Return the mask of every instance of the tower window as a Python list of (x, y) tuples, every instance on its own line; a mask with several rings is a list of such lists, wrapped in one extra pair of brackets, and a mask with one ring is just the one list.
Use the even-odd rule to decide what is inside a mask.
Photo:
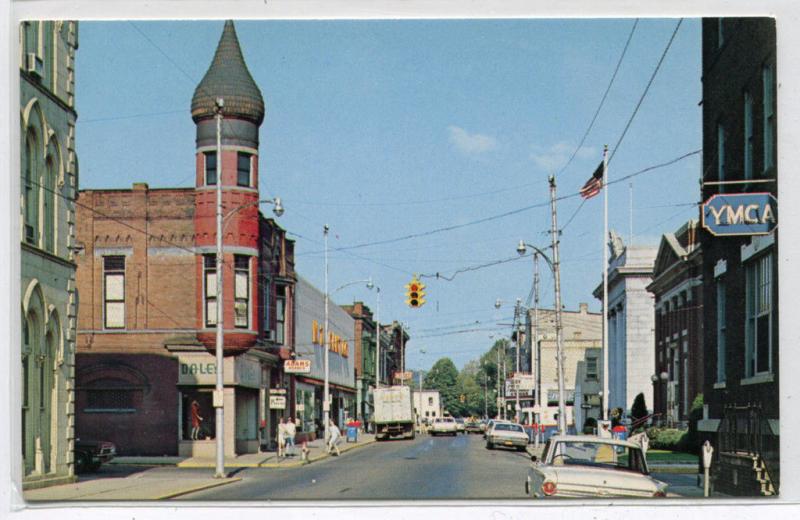
[(205, 185), (216, 185), (217, 181), (217, 159), (216, 152), (204, 152), (205, 160)]
[(249, 187), (251, 184), (251, 156), (253, 155), (241, 152), (237, 152), (237, 186)]
[(205, 326), (208, 328), (217, 326), (217, 285), (216, 262), (216, 256), (212, 254), (207, 254), (203, 256), (204, 266), (204, 289), (205, 311)]

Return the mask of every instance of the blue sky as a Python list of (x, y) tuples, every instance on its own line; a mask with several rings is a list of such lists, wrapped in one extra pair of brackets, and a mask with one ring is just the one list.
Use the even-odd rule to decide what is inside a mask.
[[(404, 286), (414, 273), (452, 275), (457, 269), (514, 257), (519, 238), (543, 247), (549, 244), (548, 174), (560, 171), (582, 137), (600, 101), (633, 24), (633, 19), (574, 20), (286, 21), (237, 21), (237, 30), (246, 61), (266, 100), (266, 117), (261, 129), (260, 181), (263, 197), (281, 196), (287, 208), (280, 225), (297, 236), (297, 271), (318, 287), (323, 287), (322, 226), (331, 225), (331, 248), (396, 238), (469, 222), (541, 203), (540, 207), (502, 218), (409, 240), (330, 254), (330, 288), (371, 276), (382, 289), (381, 319), (406, 321), (410, 330), (408, 367), (429, 367), (438, 357), (450, 356), (459, 367), (488, 349), (494, 338), (510, 333), (514, 299), (528, 297), (533, 263), (527, 258), (457, 275), (451, 282), (426, 278), (428, 304), (417, 310), (404, 306)], [(77, 69), (78, 146), (81, 188), (122, 188), (145, 181), (152, 187), (191, 186), (194, 178), (194, 125), (188, 112), (193, 91), (211, 61), (223, 22), (81, 22)], [(610, 166), (611, 180), (678, 157), (701, 148), (700, 23), (695, 18), (683, 22), (659, 72)], [(675, 27), (676, 19), (640, 19), (614, 85), (584, 146), (557, 179), (559, 196), (577, 193), (602, 158), (602, 145), (615, 146)], [(610, 225), (628, 241), (631, 189), (633, 194), (633, 243), (657, 245), (661, 233), (672, 231), (697, 214), (701, 157), (697, 154), (671, 165), (609, 187)], [(591, 294), (601, 277), (602, 197), (591, 199), (575, 214), (581, 199), (574, 196), (558, 203), (559, 223), (564, 229), (561, 244), (563, 300), (568, 309), (587, 301), (593, 310), (601, 308)], [(359, 299), (374, 307), (375, 292), (354, 285), (333, 296), (339, 304)], [(553, 306), (552, 280), (542, 263), (542, 306)], [(492, 304), (499, 298), (508, 303), (497, 311)]]

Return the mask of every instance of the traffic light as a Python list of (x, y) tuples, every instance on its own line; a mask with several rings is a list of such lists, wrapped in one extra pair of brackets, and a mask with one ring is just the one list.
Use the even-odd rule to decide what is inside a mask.
[(421, 307), (425, 302), (424, 295), (425, 295), (424, 291), (425, 285), (423, 284), (414, 276), (411, 282), (406, 285), (406, 304), (413, 308)]

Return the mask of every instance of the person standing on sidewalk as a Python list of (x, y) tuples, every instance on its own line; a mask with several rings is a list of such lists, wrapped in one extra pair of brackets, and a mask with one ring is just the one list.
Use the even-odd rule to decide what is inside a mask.
[(285, 448), (287, 432), (286, 419), (282, 417), (278, 425), (278, 458), (281, 458), (285, 456)]
[(291, 455), (294, 455), (295, 439), (297, 428), (294, 419), (290, 416), (287, 421), (285, 429), (286, 429), (286, 456), (290, 456), (289, 448), (292, 447)]
[(326, 452), (330, 454), (334, 450), (336, 451), (336, 455), (339, 456), (340, 452), (338, 445), (341, 439), (341, 433), (339, 429), (334, 422), (330, 419), (329, 428), (329, 439)]
[(200, 429), (200, 424), (203, 420), (203, 417), (200, 416), (200, 408), (199, 403), (195, 400), (193, 400), (190, 409), (192, 430), (191, 431), (191, 440), (198, 440), (198, 437)]

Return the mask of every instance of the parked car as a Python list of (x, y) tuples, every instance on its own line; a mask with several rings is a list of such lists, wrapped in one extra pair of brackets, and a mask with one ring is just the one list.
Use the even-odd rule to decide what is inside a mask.
[(456, 436), (458, 432), (456, 421), (451, 417), (436, 417), (428, 430), (431, 435), (451, 435)]
[(113, 459), (116, 454), (116, 447), (112, 442), (106, 441), (85, 440), (77, 438), (75, 442), (74, 452), (75, 468), (76, 473), (95, 472), (99, 469), (102, 463), (106, 463)]
[(509, 421), (507, 421), (499, 419), (490, 419), (486, 424), (484, 429), (483, 427), (483, 436), (485, 440), (487, 437), (488, 432), (490, 431), (494, 424), (500, 422), (509, 423)]
[(632, 442), (594, 436), (555, 435), (548, 440), (542, 452), (542, 461), (534, 456), (525, 483), (525, 493), (536, 498), (563, 497), (581, 498), (592, 497), (666, 497), (668, 485), (653, 478), (649, 474), (645, 456), (639, 445)]
[(465, 420), (462, 418), (456, 418), (457, 433), (465, 433)]
[(504, 422), (497, 422), (492, 425), (491, 430), (487, 430), (486, 439), (486, 448), (490, 450), (500, 446), (514, 448), (520, 451), (525, 451), (529, 441), (529, 438), (522, 425), (516, 423)]

